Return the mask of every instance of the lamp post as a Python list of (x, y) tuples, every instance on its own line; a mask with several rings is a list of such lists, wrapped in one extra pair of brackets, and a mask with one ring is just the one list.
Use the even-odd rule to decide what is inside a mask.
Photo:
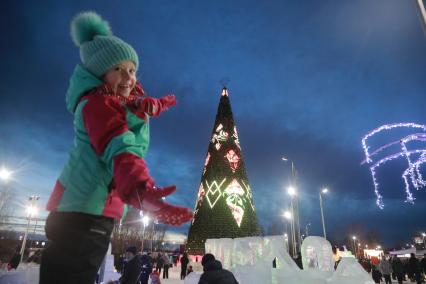
[(353, 246), (355, 258), (357, 258), (356, 245), (356, 236), (352, 236), (353, 244)]
[(294, 187), (289, 187), (287, 191), (291, 198), (291, 223), (292, 233), (293, 253), (293, 257), (296, 257), (297, 255), (297, 251), (300, 239), (298, 239), (296, 234), (297, 234), (295, 215), (294, 202), (294, 198), (296, 195), (296, 191)]
[(294, 227), (294, 222), (293, 213), (289, 211), (285, 211), (283, 215), (283, 217), (289, 221), (290, 223), (291, 230), (291, 234), (292, 252), (291, 254), (294, 258), (296, 255), (296, 239)]
[(143, 229), (142, 244), (141, 248), (141, 252), (143, 252), (144, 247), (145, 231), (147, 226), (148, 226), (150, 219), (147, 215), (145, 215), (142, 217)]
[(320, 203), (321, 215), (323, 231), (323, 235), (326, 240), (326, 233), (324, 217), (323, 203), (322, 194), (326, 194), (328, 191), (328, 190), (326, 187), (319, 192), (319, 199)]
[(30, 204), (27, 208), (27, 216), (28, 220), (25, 234), (23, 239), (21, 248), (20, 253), (20, 263), (22, 263), (23, 257), (25, 250), (26, 243), (28, 236), (29, 229), (31, 221), (31, 218), (35, 216), (37, 214), (38, 210), (36, 206), (36, 202), (38, 201), (39, 197), (40, 196), (30, 196), (29, 198)]
[[(299, 248), (300, 251), (301, 239), (300, 227), (299, 212), (299, 201), (298, 197), (295, 193), (294, 195), (293, 214), (293, 219), (295, 232), (296, 244), (296, 253)], [(297, 185), (297, 173), (293, 160), (292, 160), (287, 157), (283, 156), (281, 159), (286, 162), (290, 162), (291, 164), (291, 172), (292, 176), (291, 185), (295, 189)]]
[(423, 249), (426, 249), (426, 242), (425, 244), (426, 233), (423, 232), (422, 234), (423, 238)]

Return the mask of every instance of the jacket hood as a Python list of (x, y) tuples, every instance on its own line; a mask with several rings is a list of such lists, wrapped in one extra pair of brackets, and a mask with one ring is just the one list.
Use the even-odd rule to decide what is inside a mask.
[(220, 270), (222, 269), (222, 265), (220, 261), (216, 260), (214, 260), (209, 262), (204, 265), (204, 270), (207, 271)]
[(69, 112), (74, 113), (75, 110), (81, 98), (86, 92), (103, 84), (101, 80), (92, 74), (86, 69), (80, 65), (77, 64), (70, 79), (68, 89), (66, 93), (66, 105)]

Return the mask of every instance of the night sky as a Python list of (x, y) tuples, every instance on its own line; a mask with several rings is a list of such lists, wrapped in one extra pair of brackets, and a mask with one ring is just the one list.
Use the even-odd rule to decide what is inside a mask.
[[(374, 188), (368, 166), (359, 164), (365, 159), (361, 143), (362, 136), (383, 124), (401, 122), (426, 123), (426, 39), (413, 1), (390, 0), (288, 1), (174, 1), (1, 1), (0, 7), (1, 50), (0, 163), (15, 171), (12, 185), (16, 207), (15, 214), (23, 214), (28, 194), (41, 195), (39, 205), (44, 207), (54, 183), (67, 159), (73, 140), (72, 115), (65, 109), (65, 94), (73, 68), (80, 61), (78, 48), (72, 42), (69, 28), (72, 17), (80, 11), (94, 10), (110, 22), (114, 34), (130, 43), (138, 52), (141, 64), (138, 76), (148, 94), (155, 98), (171, 92), (177, 95), (178, 105), (151, 122), (151, 143), (147, 158), (151, 173), (159, 185), (177, 184), (178, 191), (168, 201), (193, 208), (219, 100), (223, 81), (230, 81), (227, 85), (259, 219), (266, 231), (274, 224), (284, 227), (282, 212), (288, 208), (289, 200), (285, 190), (290, 181), (291, 164), (281, 161), (282, 155), (292, 158), (299, 176), (300, 220), (303, 234), (306, 223), (311, 223), (310, 234), (322, 234), (318, 193), (323, 186), (331, 191), (324, 199), (327, 230), (331, 238), (339, 240), (353, 234), (361, 236), (371, 230), (380, 236), (381, 245), (392, 246), (399, 242), (408, 243), (411, 237), (426, 230), (426, 189), (415, 191), (415, 205), (405, 203), (404, 186), (401, 175), (407, 164), (404, 160), (388, 163), (378, 174), (385, 205), (384, 211), (375, 206)], [(373, 148), (401, 138), (409, 132), (396, 130), (372, 140)], [(186, 232), (189, 226), (183, 226), (177, 231)]]

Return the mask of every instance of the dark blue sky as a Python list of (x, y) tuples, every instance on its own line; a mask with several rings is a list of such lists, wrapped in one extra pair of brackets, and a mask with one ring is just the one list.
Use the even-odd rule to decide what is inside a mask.
[[(386, 245), (409, 240), (411, 236), (426, 229), (426, 188), (414, 193), (417, 198), (415, 205), (404, 204), (404, 191), (401, 176), (403, 163), (387, 166), (385, 173), (379, 174), (386, 208), (382, 211), (376, 207), (372, 181), (368, 168), (359, 164), (364, 158), (360, 138), (369, 131), (385, 123), (402, 122), (426, 123), (425, 105), (426, 81), (426, 41), (413, 1), (388, 0), (290, 1), (169, 1), (3, 1), (0, 5), (1, 50), (3, 67), (0, 72), (0, 163), (17, 170), (12, 186), (16, 193), (15, 202), (22, 206), (29, 194), (40, 194), (43, 207), (66, 159), (73, 140), (72, 117), (66, 110), (64, 97), (74, 65), (80, 62), (78, 49), (72, 42), (69, 30), (70, 19), (81, 10), (95, 10), (110, 22), (114, 33), (134, 46), (139, 54), (141, 65), (138, 76), (150, 96), (160, 96), (173, 91), (179, 101), (176, 107), (152, 122), (152, 142), (147, 158), (152, 174), (160, 185), (177, 184), (178, 192), (169, 200), (193, 208), (220, 95), (222, 78), (229, 78), (230, 97), (259, 218), (266, 228), (272, 223), (283, 222), (280, 216), (289, 203), (284, 189), (289, 183), (290, 166), (280, 160), (282, 155), (291, 156), (299, 173), (301, 224), (312, 223), (311, 234), (321, 234), (318, 192), (325, 185), (332, 191), (325, 199), (326, 224), (330, 235), (337, 239), (359, 231), (377, 230)], [(393, 133), (398, 140), (401, 133)]]

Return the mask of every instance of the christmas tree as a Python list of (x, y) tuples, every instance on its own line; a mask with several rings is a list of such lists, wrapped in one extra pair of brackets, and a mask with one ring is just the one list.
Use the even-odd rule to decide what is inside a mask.
[(194, 212), (194, 218), (190, 227), (186, 247), (189, 255), (204, 254), (204, 244), (207, 238), (234, 238), (260, 235), (260, 233), (251, 190), (246, 171), (236, 127), (234, 121), (227, 89), (223, 88), (221, 97), (203, 170)]

